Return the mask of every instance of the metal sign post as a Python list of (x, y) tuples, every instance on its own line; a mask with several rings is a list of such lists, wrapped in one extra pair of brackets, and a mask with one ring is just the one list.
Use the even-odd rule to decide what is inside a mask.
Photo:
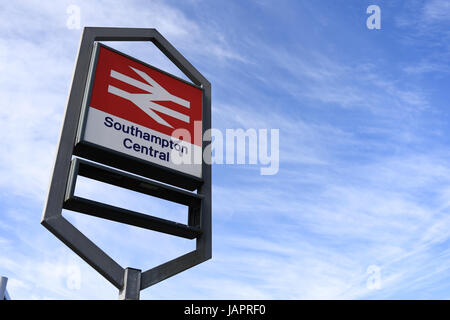
[(7, 286), (8, 278), (4, 277), (0, 277), (0, 300), (10, 300), (10, 298), (8, 292), (6, 288)]
[[(211, 85), (156, 29), (124, 28), (106, 28), (86, 27), (83, 32), (48, 195), (41, 222), (44, 226), (117, 288), (121, 299), (139, 299), (140, 291), (211, 258), (212, 251), (211, 212), (211, 170), (210, 161), (202, 161), (191, 166), (178, 166), (168, 161), (171, 154), (166, 150), (171, 146), (173, 152), (188, 152), (188, 147), (200, 149), (203, 155), (208, 142), (198, 137), (211, 128)], [(177, 258), (143, 272), (133, 268), (123, 268), (62, 216), (62, 208), (114, 221), (190, 239), (196, 239), (196, 249)], [(78, 175), (188, 206), (187, 223), (183, 224), (76, 196), (74, 191)], [(97, 41), (151, 41), (193, 82), (187, 82), (138, 60), (105, 46)], [(180, 129), (193, 133), (194, 121), (201, 124), (199, 133), (190, 140), (178, 140), (170, 135), (171, 130)], [(126, 124), (131, 131), (115, 132)], [(148, 137), (145, 145), (138, 144), (135, 140), (144, 139)], [(119, 109), (115, 108), (119, 103), (124, 107)]]

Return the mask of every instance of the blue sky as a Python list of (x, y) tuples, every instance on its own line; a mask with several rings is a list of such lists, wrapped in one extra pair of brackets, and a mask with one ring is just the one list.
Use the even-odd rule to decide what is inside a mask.
[[(81, 32), (67, 27), (68, 7), (74, 4), (81, 9), (81, 26), (155, 27), (211, 81), (213, 90), (213, 126), (220, 129), (233, 128), (280, 129), (280, 171), (274, 176), (260, 176), (258, 166), (217, 165), (213, 167), (213, 259), (143, 291), (141, 297), (147, 299), (450, 299), (450, 172), (449, 141), (450, 4), (447, 0), (409, 1), (348, 0), (292, 1), (25, 1), (1, 2), (0, 10), (0, 274), (9, 277), (8, 289), (13, 299), (116, 299), (118, 291), (39, 224), (45, 199)], [(146, 269), (190, 251), (194, 247), (193, 242), (65, 211), (66, 217), (122, 265)], [(81, 181), (78, 192), (85, 196), (183, 222), (186, 214), (183, 208), (87, 181)], [(111, 43), (114, 47), (175, 74), (182, 75), (150, 43), (126, 44)], [(368, 30), (366, 8), (373, 3), (381, 8), (381, 30)], [(379, 269), (379, 288), (369, 286), (371, 265)]]

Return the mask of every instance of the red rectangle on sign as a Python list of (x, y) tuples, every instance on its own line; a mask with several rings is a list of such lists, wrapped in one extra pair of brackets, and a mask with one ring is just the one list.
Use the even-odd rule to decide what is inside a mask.
[(173, 130), (184, 129), (190, 133), (190, 142), (188, 137), (184, 137), (188, 143), (196, 144), (201, 147), (202, 139), (194, 136), (195, 129), (194, 122), (202, 122), (202, 90), (197, 87), (165, 73), (157, 69), (137, 61), (104, 46), (100, 46), (98, 56), (90, 99), (88, 106), (172, 137)]

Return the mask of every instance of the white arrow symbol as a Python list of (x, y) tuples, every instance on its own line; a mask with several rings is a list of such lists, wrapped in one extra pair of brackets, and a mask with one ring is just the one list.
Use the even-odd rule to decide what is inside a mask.
[(164, 88), (160, 85), (146, 73), (130, 66), (130, 68), (146, 81), (147, 83), (142, 82), (113, 70), (110, 71), (110, 76), (121, 81), (148, 92), (149, 93), (130, 93), (120, 89), (111, 85), (108, 86), (108, 92), (128, 100), (132, 102), (158, 123), (172, 128), (174, 127), (163, 119), (156, 113), (153, 110), (160, 112), (189, 124), (190, 118), (186, 115), (163, 106), (153, 102), (154, 101), (171, 101), (189, 109), (190, 107), (190, 102), (171, 94)]

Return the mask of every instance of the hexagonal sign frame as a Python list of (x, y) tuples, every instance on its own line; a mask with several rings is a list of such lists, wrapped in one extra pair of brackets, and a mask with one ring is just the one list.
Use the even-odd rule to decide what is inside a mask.
[[(211, 168), (210, 161), (202, 161), (202, 177), (200, 181), (195, 181), (195, 187), (187, 188), (191, 191), (196, 189), (197, 193), (181, 190), (156, 181), (127, 174), (109, 167), (99, 165), (73, 157), (78, 155), (75, 148), (84, 98), (86, 93), (90, 67), (96, 41), (150, 41), (188, 77), (203, 92), (202, 115), (202, 135), (211, 127), (211, 86), (208, 80), (186, 60), (156, 29), (140, 28), (121, 28), (85, 27), (83, 31), (77, 60), (61, 133), (48, 194), (41, 222), (44, 226), (119, 290), (119, 299), (139, 299), (140, 291), (209, 259), (212, 255), (211, 200)], [(170, 234), (196, 240), (196, 249), (186, 254), (143, 272), (138, 269), (122, 267), (62, 216), (63, 208)], [(181, 225), (177, 223), (90, 201), (73, 196), (77, 174), (168, 200), (189, 205), (189, 217), (188, 225)], [(122, 183), (113, 182), (104, 178), (112, 174), (119, 176)], [(131, 184), (140, 186), (144, 184), (151, 186), (147, 190), (130, 187)], [(180, 184), (186, 184), (186, 176), (180, 175)], [(208, 143), (203, 140), (202, 152)], [(176, 183), (177, 177), (175, 172), (170, 172), (173, 176)]]

